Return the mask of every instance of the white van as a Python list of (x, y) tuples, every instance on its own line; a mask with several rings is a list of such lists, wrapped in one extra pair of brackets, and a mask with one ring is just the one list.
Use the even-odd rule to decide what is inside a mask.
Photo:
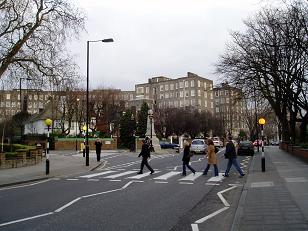
[(214, 146), (219, 148), (223, 147), (223, 143), (220, 139), (219, 137), (213, 137), (213, 140)]

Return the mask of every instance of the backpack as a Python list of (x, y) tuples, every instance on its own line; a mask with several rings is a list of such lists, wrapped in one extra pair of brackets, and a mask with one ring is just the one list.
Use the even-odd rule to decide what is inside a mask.
[(215, 153), (218, 153), (219, 152), (219, 148), (215, 147)]

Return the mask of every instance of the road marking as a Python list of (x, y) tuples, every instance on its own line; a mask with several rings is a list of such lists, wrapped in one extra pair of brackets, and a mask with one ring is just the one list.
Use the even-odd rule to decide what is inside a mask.
[(286, 182), (291, 183), (303, 183), (307, 182), (307, 179), (304, 177), (298, 177), (294, 178), (285, 178)]
[(223, 177), (223, 173), (219, 173), (219, 175), (214, 177), (212, 177), (207, 181), (210, 182), (218, 182), (223, 181), (221, 180), (225, 177)]
[(12, 189), (27, 187), (32, 186), (43, 183), (50, 181), (52, 179), (47, 179), (49, 180), (46, 180), (30, 184), (18, 186), (8, 187), (4, 188), (0, 188), (0, 192), (1, 191)]
[(68, 181), (78, 181), (80, 179), (65, 179)]
[(198, 224), (200, 224), (211, 218), (228, 209), (229, 209), (230, 205), (225, 199), (222, 195), (224, 193), (237, 187), (238, 186), (233, 186), (229, 188), (228, 188), (217, 193), (218, 196), (224, 205), (224, 207), (202, 218), (194, 222), (194, 224), (191, 224), (192, 230), (194, 231), (198, 231)]
[(195, 183), (192, 182), (179, 182), (179, 184), (189, 184), (190, 185)]
[(107, 174), (117, 172), (115, 171), (107, 171), (103, 172), (92, 174), (81, 176), (79, 177), (82, 178), (90, 178), (98, 176), (105, 175)]
[(181, 173), (182, 172), (178, 172), (173, 171), (169, 172), (165, 174), (158, 177), (154, 178), (154, 180), (167, 180), (167, 179), (172, 177)]
[[(126, 178), (128, 179), (140, 179), (146, 177), (150, 175), (150, 172), (148, 172), (146, 173), (141, 174), (134, 176)], [(161, 171), (155, 171), (155, 173), (159, 173)]]
[(54, 211), (56, 212), (58, 212), (56, 213), (60, 212), (66, 208), (70, 206), (81, 199), (83, 197), (79, 197), (70, 202), (61, 207)]
[(12, 224), (21, 222), (34, 219), (46, 216), (53, 214), (53, 212), (49, 212), (51, 213), (47, 213), (35, 216), (30, 217), (17, 220), (13, 221), (0, 224), (0, 227), (5, 226)]
[(274, 183), (272, 182), (254, 182), (256, 183), (251, 183), (251, 188), (268, 187), (274, 186)]
[(100, 180), (98, 179), (87, 179), (87, 181), (99, 182), (98, 181)]
[(118, 182), (123, 181), (118, 179), (112, 179), (114, 180), (110, 180), (108, 181)]
[(155, 181), (155, 183), (162, 184), (167, 184), (169, 182), (165, 181)]
[(113, 175), (111, 175), (103, 178), (111, 179), (113, 179), (123, 176), (128, 175), (133, 173), (137, 173), (134, 171), (126, 171), (126, 172)]
[(200, 172), (196, 172), (195, 174), (191, 173), (191, 174), (180, 179), (178, 180), (181, 181), (195, 181), (195, 179), (196, 179), (202, 175), (204, 173)]
[(221, 185), (217, 183), (205, 183), (205, 185), (210, 185), (214, 186), (217, 185)]

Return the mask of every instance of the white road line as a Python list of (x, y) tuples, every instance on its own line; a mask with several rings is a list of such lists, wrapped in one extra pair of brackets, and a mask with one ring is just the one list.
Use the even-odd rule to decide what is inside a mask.
[(202, 175), (204, 173), (200, 172), (196, 172), (195, 174), (192, 173), (187, 176), (186, 176), (182, 178), (178, 180), (180, 181), (195, 181), (195, 179), (196, 179)]
[(222, 195), (222, 193), (226, 192), (233, 189), (237, 187), (238, 186), (233, 186), (229, 188), (224, 190), (217, 193), (218, 197), (220, 198), (223, 203), (225, 207), (230, 207), (230, 205), (225, 199)]
[(54, 214), (52, 213), (54, 212), (51, 212), (47, 213), (35, 216), (30, 217), (17, 220), (13, 221), (0, 224), (0, 227), (5, 226), (12, 224), (21, 222), (34, 219), (50, 215)]
[[(146, 177), (150, 175), (150, 172), (146, 172), (148, 173), (145, 173), (134, 176), (126, 178), (127, 179), (140, 179)], [(161, 171), (155, 171), (155, 173), (159, 173)]]
[(32, 186), (43, 183), (50, 181), (52, 179), (47, 179), (49, 180), (46, 180), (30, 184), (18, 186), (8, 187), (4, 188), (0, 188), (0, 192), (1, 191), (12, 189), (27, 187)]
[(186, 184), (189, 185), (187, 184), (191, 185), (195, 183), (191, 182), (179, 182), (179, 184)]
[(192, 230), (193, 231), (199, 231), (198, 226), (197, 224), (191, 224)]
[(66, 208), (70, 206), (81, 199), (83, 197), (79, 197), (70, 202), (61, 207), (54, 211), (56, 212), (58, 212), (56, 213), (60, 212)]
[(113, 175), (111, 175), (103, 178), (109, 179), (113, 179), (123, 176), (128, 175), (134, 173), (136, 173), (136, 171), (126, 171), (126, 172)]
[(214, 186), (217, 185), (221, 185), (217, 183), (205, 183), (205, 185), (210, 185)]
[(167, 180), (167, 179), (172, 177), (176, 175), (178, 175), (182, 172), (178, 172), (172, 171), (170, 172), (169, 172), (165, 174), (158, 177), (154, 178), (154, 180)]
[(116, 179), (112, 180), (108, 180), (114, 182), (118, 182), (123, 181), (119, 179)]
[(82, 178), (90, 178), (98, 176), (105, 175), (107, 174), (117, 172), (115, 171), (107, 171), (103, 172), (92, 174), (81, 176), (79, 177)]
[(98, 179), (87, 179), (87, 181), (99, 182), (98, 181), (100, 180)]
[(223, 173), (219, 173), (219, 175), (214, 177), (212, 177), (207, 181), (210, 182), (218, 182), (223, 181), (221, 180), (225, 177), (223, 177)]
[(213, 213), (200, 219), (194, 222), (197, 224), (203, 223), (205, 221), (211, 218), (224, 211), (228, 209), (230, 207), (225, 207), (221, 209), (220, 209)]
[(71, 179), (65, 179), (68, 181), (78, 181), (80, 179), (76, 179), (75, 178)]
[(155, 183), (162, 184), (167, 184), (169, 182), (165, 181), (155, 181)]

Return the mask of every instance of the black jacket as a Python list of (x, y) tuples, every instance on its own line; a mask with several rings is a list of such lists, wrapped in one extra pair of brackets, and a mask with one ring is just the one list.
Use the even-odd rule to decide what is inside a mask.
[(102, 143), (99, 141), (95, 141), (96, 151), (96, 153), (100, 153), (101, 151)]
[(189, 163), (190, 159), (190, 145), (186, 146), (185, 145), (183, 152), (183, 156), (182, 161), (188, 163)]
[(148, 143), (144, 143), (142, 146), (141, 153), (140, 151), (139, 157), (142, 156), (144, 158), (149, 158), (150, 156), (150, 150), (149, 145)]
[(225, 158), (229, 159), (236, 158), (236, 152), (235, 147), (232, 141), (229, 141), (226, 146), (225, 154)]

